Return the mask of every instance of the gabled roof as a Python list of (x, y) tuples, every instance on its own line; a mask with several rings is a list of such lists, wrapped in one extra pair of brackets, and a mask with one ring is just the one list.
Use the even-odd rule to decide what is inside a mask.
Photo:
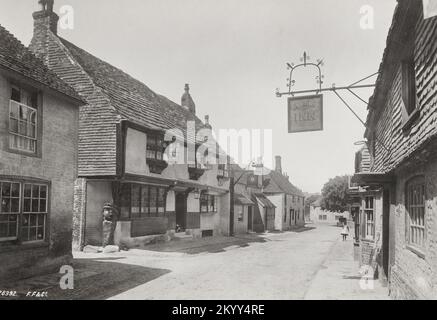
[(48, 69), (40, 59), (39, 59), (15, 37), (2, 26), (0, 24), (0, 67), (10, 70), (39, 83), (47, 87), (70, 97), (76, 100), (80, 103), (82, 100), (71, 87), (70, 87), (53, 72)]
[(175, 103), (163, 96), (158, 94), (153, 91), (143, 83), (135, 79), (121, 70), (94, 56), (66, 40), (59, 37), (62, 43), (73, 57), (80, 65), (93, 81), (95, 85), (102, 89), (110, 101), (116, 112), (123, 118), (148, 128), (161, 130), (176, 129), (180, 130), (185, 134), (187, 131), (187, 121), (195, 121), (196, 129), (200, 129), (203, 125), (202, 121), (183, 107)]
[(268, 176), (269, 179), (270, 177), (270, 181), (263, 191), (266, 193), (285, 193), (291, 195), (304, 196), (302, 191), (293, 185), (289, 180), (289, 179), (280, 173), (276, 171), (272, 170)]

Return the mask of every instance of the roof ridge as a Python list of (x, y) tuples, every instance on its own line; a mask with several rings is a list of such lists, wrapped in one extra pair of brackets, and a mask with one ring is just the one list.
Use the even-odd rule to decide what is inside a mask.
[[(116, 117), (120, 120), (121, 116), (114, 106), (112, 105), (111, 100), (104, 90), (98, 85), (93, 80), (83, 68), (81, 64), (77, 61), (70, 51), (64, 44), (61, 37), (60, 37), (55, 34), (50, 30), (49, 31), (49, 35), (52, 39), (52, 40), (56, 41), (58, 45), (60, 45), (65, 54), (67, 55), (71, 62), (79, 68), (81, 73), (82, 74), (87, 78), (97, 91), (104, 96), (104, 98)], [(79, 92), (75, 91), (79, 96), (83, 96), (84, 95)], [(84, 99), (86, 99), (85, 96)]]
[[(64, 38), (57, 36), (57, 37), (65, 48), (69, 51), (69, 46), (74, 47), (72, 48), (80, 53), (88, 56), (99, 61), (101, 63), (112, 69), (112, 71), (115, 71), (129, 80), (133, 81), (140, 87), (142, 87), (148, 91), (153, 94), (153, 98), (160, 99), (164, 99), (178, 107), (187, 117), (194, 116), (194, 120), (199, 122), (203, 124), (203, 121), (196, 115), (192, 114), (179, 104), (175, 102), (167, 97), (154, 91), (142, 81), (134, 77), (120, 68), (115, 66), (109, 62), (102, 59), (82, 48), (69, 41)], [(130, 94), (138, 94), (142, 99), (142, 94), (144, 94), (144, 91), (134, 87), (125, 88), (133, 91), (129, 91)], [(119, 82), (116, 83), (120, 87), (124, 85)], [(82, 65), (74, 59), (80, 66)]]
[[(5, 51), (0, 54), (5, 60), (2, 66), (20, 74), (39, 83), (78, 101), (83, 101), (82, 97), (77, 94), (75, 90), (64, 81), (43, 62), (30, 48), (25, 46), (16, 36), (3, 26), (0, 23), (0, 40), (4, 40), (6, 45), (1, 48)], [(29, 59), (22, 59), (26, 57)], [(10, 62), (13, 66), (9, 65)]]

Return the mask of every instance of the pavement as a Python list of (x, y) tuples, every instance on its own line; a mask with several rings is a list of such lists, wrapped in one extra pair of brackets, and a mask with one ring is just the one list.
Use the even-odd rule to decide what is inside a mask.
[(59, 288), (60, 273), (22, 280), (9, 286), (0, 286), (0, 290), (10, 289), (19, 291), (21, 299), (27, 291), (46, 290), (49, 299), (76, 299), (151, 300), (155, 299), (196, 300), (242, 300), (343, 299), (387, 299), (387, 290), (376, 281), (372, 290), (367, 283), (364, 291), (360, 286), (361, 276), (358, 271), (358, 264), (353, 259), (353, 240), (341, 241), (339, 228), (327, 225), (310, 225), (310, 227), (294, 231), (277, 233), (251, 234), (234, 237), (218, 237), (195, 240), (183, 240), (167, 243), (152, 245), (139, 249), (107, 254), (101, 253), (76, 253), (74, 263), (74, 290), (63, 290)]
[(358, 263), (354, 259), (353, 240), (343, 241), (339, 239), (331, 249), (325, 260), (322, 264), (319, 270), (311, 282), (304, 297), (305, 300), (389, 300), (388, 289), (381, 284), (378, 280), (374, 280), (362, 273), (358, 267)]

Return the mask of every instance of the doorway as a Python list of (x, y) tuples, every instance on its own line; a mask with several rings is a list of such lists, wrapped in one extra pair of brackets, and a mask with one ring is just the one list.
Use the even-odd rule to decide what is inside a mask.
[(384, 273), (388, 280), (389, 274), (389, 263), (390, 233), (389, 235), (390, 229), (389, 227), (390, 223), (389, 219), (390, 215), (390, 190), (384, 190), (383, 195), (383, 208), (382, 243), (382, 265)]
[(176, 223), (181, 228), (181, 232), (186, 230), (186, 226), (187, 206), (187, 196), (183, 193), (177, 193), (176, 196)]
[(253, 207), (249, 205), (248, 208), (248, 221), (247, 230), (249, 231), (253, 231), (253, 215), (252, 211)]

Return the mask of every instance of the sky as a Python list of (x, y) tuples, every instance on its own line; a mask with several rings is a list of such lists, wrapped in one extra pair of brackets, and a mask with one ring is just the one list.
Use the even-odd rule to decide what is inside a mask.
[[(58, 34), (89, 52), (123, 70), (146, 84), (149, 88), (180, 104), (185, 82), (189, 83), (199, 118), (209, 115), (213, 129), (272, 129), (273, 155), (282, 155), (282, 168), (290, 177), (290, 181), (305, 192), (319, 192), (331, 177), (354, 173), (354, 156), (359, 147), (353, 143), (363, 140), (364, 127), (332, 92), (324, 93), (324, 131), (289, 134), (287, 128), (287, 97), (277, 98), (275, 94), (276, 88), (286, 92), (286, 83), (289, 73), (286, 68), (286, 62), (298, 64), (305, 50), (312, 60), (323, 59), (324, 87), (347, 85), (378, 71), (396, 2), (395, 0), (127, 0), (55, 0), (55, 11), (68, 4), (74, 11), (74, 29), (60, 29)], [(0, 0), (0, 23), (26, 45), (30, 42), (33, 30), (32, 14), (38, 7), (38, 0)], [(295, 73), (295, 90), (316, 88), (314, 69), (302, 68)], [(340, 92), (361, 118), (365, 119), (367, 112), (365, 104), (346, 92)], [(373, 11), (373, 27), (370, 20), (365, 19), (369, 28), (362, 28), (362, 22), (368, 12)], [(356, 91), (367, 101), (373, 89), (361, 89)], [(375, 82), (373, 77), (367, 83)]]

